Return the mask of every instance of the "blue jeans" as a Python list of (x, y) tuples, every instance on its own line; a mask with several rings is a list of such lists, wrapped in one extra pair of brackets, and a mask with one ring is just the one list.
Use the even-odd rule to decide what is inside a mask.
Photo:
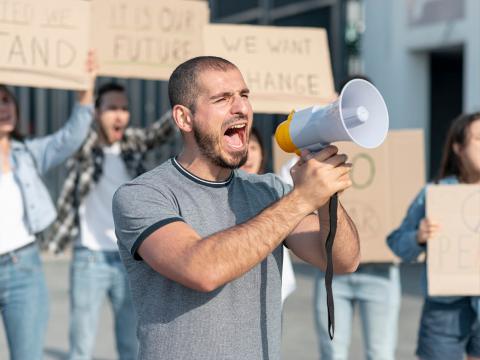
[(327, 326), (326, 295), (324, 283), (324, 273), (319, 272), (315, 282), (315, 298), (314, 302), (317, 333), (319, 338), (319, 347), (322, 360), (341, 360), (348, 359), (348, 355), (351, 337), (354, 307), (358, 304), (360, 312), (366, 356), (367, 360), (394, 360), (397, 337), (397, 328), (401, 292), (398, 266), (387, 264), (363, 264), (355, 273), (344, 275), (334, 275), (332, 286), (335, 304), (335, 334), (333, 342), (329, 338)]
[(33, 243), (14, 251), (0, 256), (0, 310), (3, 319), (11, 360), (33, 360), (42, 359), (43, 355), (44, 337), (46, 332), (48, 319), (48, 292), (37, 245)]
[(90, 359), (92, 355), (100, 309), (105, 296), (108, 296), (113, 309), (116, 344), (119, 360), (132, 360), (137, 358), (138, 348), (138, 342), (136, 336), (136, 328), (137, 320), (132, 304), (126, 271), (118, 253), (114, 251), (94, 251), (84, 248), (75, 248), (71, 271), (71, 279), (70, 300), (71, 308), (70, 331), (70, 360)]
[(432, 299), (426, 298), (423, 306), (418, 339), (416, 355), (423, 360), (434, 360), (438, 359), (459, 360), (464, 360), (465, 353), (472, 357), (480, 358), (480, 325), (477, 321), (477, 315), (472, 306), (471, 300), (468, 296), (453, 303), (445, 303), (437, 302)]

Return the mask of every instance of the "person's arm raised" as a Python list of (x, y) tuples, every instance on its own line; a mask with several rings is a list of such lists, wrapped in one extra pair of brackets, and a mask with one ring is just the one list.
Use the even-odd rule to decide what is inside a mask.
[(86, 90), (77, 91), (76, 96), (77, 100), (80, 105), (92, 105), (94, 101), (95, 84), (98, 71), (98, 65), (96, 57), (96, 53), (94, 49), (90, 49), (87, 55), (87, 59), (85, 64), (85, 68), (87, 75), (88, 86)]
[(138, 149), (150, 150), (156, 147), (159, 147), (169, 142), (175, 141), (175, 137), (179, 134), (178, 130), (175, 125), (171, 115), (171, 111), (170, 110), (166, 112), (158, 119), (146, 128), (134, 127), (130, 127), (126, 130), (126, 134), (128, 137), (130, 143), (134, 143)]
[(78, 150), (87, 136), (90, 128), (93, 117), (93, 94), (97, 68), (94, 51), (92, 50), (87, 54), (86, 68), (89, 84), (89, 89), (77, 92), (77, 98), (78, 102), (75, 106), (67, 122), (58, 130), (54, 133), (44, 137), (28, 140), (26, 143), (35, 159), (38, 171), (42, 174), (51, 168), (58, 165), (64, 161)]

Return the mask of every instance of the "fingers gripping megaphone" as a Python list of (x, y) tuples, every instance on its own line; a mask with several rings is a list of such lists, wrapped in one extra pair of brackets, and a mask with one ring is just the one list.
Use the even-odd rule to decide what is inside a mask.
[(297, 111), (292, 111), (287, 119), (278, 126), (275, 133), (276, 140), (281, 149), (290, 153), (294, 152), (299, 155), (302, 149), (307, 149), (314, 152), (333, 142), (340, 141), (352, 141), (364, 148), (374, 148), (379, 146), (385, 139), (388, 131), (389, 123), (388, 111), (384, 100), (378, 90), (368, 81), (361, 79), (355, 79), (350, 81), (344, 86), (338, 99), (325, 107), (313, 106)]
[[(277, 127), (275, 137), (280, 148), (289, 153), (295, 152), (299, 155), (304, 148), (314, 152), (319, 151), (328, 144), (338, 141), (352, 141), (362, 147), (367, 148), (375, 148), (382, 144), (386, 137), (389, 126), (389, 120), (387, 108), (384, 99), (376, 88), (368, 81), (361, 79), (355, 79), (350, 81), (344, 86), (338, 99), (326, 107), (314, 106), (297, 111), (292, 111), (286, 120)], [(335, 326), (334, 315), (334, 305), (332, 288), (333, 270), (333, 244), (336, 232), (337, 218), (338, 197), (335, 193), (331, 198), (329, 204), (329, 233), (325, 243), (327, 266), (325, 274), (325, 284), (327, 296), (328, 329), (331, 340), (333, 339)]]

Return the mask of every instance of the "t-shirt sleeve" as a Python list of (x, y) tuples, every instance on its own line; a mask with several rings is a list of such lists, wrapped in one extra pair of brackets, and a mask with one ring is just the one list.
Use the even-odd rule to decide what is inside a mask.
[[(278, 199), (280, 199), (284, 196), (288, 194), (293, 188), (293, 186), (283, 181), (278, 175), (274, 175), (274, 186), (275, 190), (277, 193)], [(283, 244), (288, 250), (289, 248), (285, 241), (283, 241)]]
[(288, 194), (293, 188), (293, 186), (283, 181), (279, 176), (275, 175), (274, 176), (274, 187), (279, 197), (279, 199)]
[(142, 184), (134, 184), (130, 183), (124, 185), (117, 190), (113, 198), (112, 207), (113, 216), (115, 227), (115, 231), (119, 244), (125, 247), (136, 260), (142, 260), (137, 251), (141, 244), (147, 237), (160, 228), (170, 223), (183, 220), (174, 200), (158, 189)]

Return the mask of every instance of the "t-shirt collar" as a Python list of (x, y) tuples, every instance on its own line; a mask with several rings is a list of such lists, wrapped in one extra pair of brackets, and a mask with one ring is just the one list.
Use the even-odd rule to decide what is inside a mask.
[(211, 187), (223, 187), (228, 185), (232, 180), (234, 176), (234, 171), (231, 172), (231, 174), (226, 180), (222, 181), (211, 181), (200, 178), (187, 170), (177, 161), (176, 157), (172, 157), (172, 163), (175, 168), (183, 175), (193, 181), (199, 184)]

